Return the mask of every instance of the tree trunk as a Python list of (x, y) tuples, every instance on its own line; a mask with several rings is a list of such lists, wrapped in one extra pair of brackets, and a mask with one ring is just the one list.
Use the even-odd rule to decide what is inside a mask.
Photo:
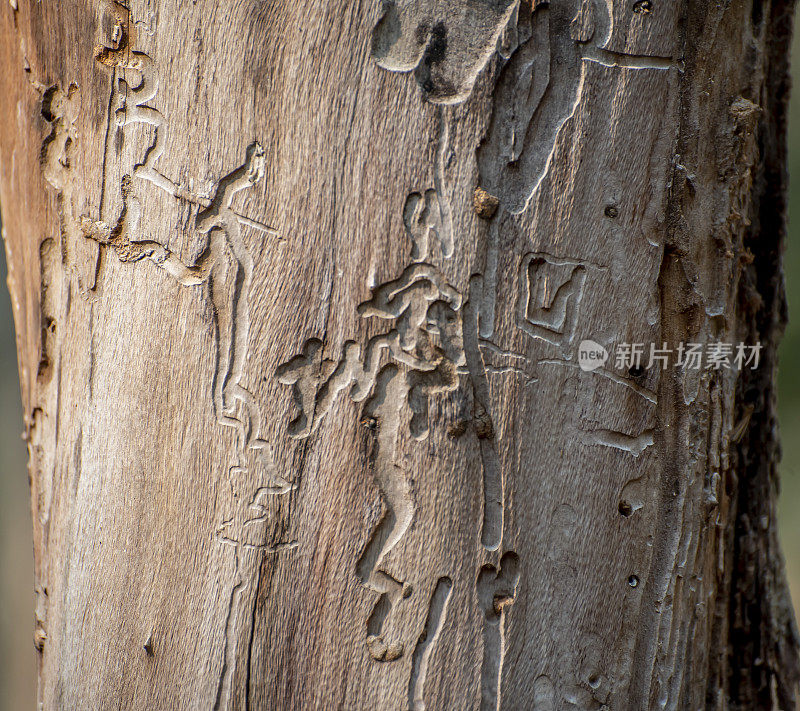
[[(34, 514), (40, 708), (47, 709), (504, 709), (793, 709), (798, 677), (798, 646), (775, 527), (777, 441), (774, 396), (776, 348), (784, 320), (781, 253), (784, 225), (786, 76), (792, 4), (786, 0), (605, 0), (391, 0), (369, 3), (274, 2), (13, 0), (0, 6), (2, 213), (17, 331)], [(688, 343), (762, 343), (760, 366), (717, 368), (622, 362), (625, 343), (675, 351)], [(609, 354), (607, 362), (583, 362), (579, 349)]]

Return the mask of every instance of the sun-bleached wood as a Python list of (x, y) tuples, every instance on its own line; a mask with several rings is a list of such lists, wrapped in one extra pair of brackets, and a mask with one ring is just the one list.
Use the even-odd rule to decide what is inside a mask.
[[(0, 4), (0, 195), (31, 463), (41, 709), (446, 709), (788, 709), (797, 690), (797, 642), (774, 529), (776, 443), (773, 378), (783, 312), (780, 249), (783, 234), (784, 132), (791, 3), (736, 0), (723, 4), (653, 0), (388, 0), (383, 3), (14, 0)], [(593, 372), (579, 368), (576, 350), (588, 338), (613, 352), (622, 343), (762, 342), (760, 369), (621, 368), (613, 358)]]

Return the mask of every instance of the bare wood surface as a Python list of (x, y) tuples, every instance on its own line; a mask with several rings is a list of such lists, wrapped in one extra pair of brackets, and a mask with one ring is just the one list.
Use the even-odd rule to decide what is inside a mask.
[[(410, 0), (367, 4), (141, 1), (84, 3), (16, 0), (0, 7), (2, 208), (31, 460), (42, 709), (495, 709), (790, 708), (797, 683), (796, 637), (774, 532), (775, 442), (772, 379), (782, 315), (783, 120), (789, 3), (613, 1)], [(611, 361), (589, 373), (576, 365), (577, 344), (586, 337), (603, 345), (762, 340), (766, 359), (758, 374), (672, 368), (630, 372)]]

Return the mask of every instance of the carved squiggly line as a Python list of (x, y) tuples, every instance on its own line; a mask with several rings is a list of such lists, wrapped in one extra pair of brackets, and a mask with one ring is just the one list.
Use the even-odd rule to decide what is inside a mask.
[[(218, 339), (217, 365), (212, 388), (216, 416), (221, 425), (236, 428), (241, 450), (248, 448), (260, 453), (271, 474), (278, 476), (269, 462), (267, 442), (261, 438), (262, 415), (254, 397), (241, 385), (249, 342), (250, 319), (248, 298), (252, 280), (253, 260), (242, 239), (238, 220), (230, 208), (234, 195), (241, 190), (255, 185), (262, 175), (265, 153), (258, 143), (249, 146), (244, 165), (219, 181), (216, 194), (209, 208), (198, 214), (195, 225), (198, 232), (207, 236), (208, 247), (194, 265), (186, 265), (173, 253), (156, 241), (132, 241), (131, 236), (136, 233), (141, 211), (140, 203), (131, 193), (129, 181), (123, 181), (124, 208), (115, 228), (83, 218), (82, 225), (85, 235), (113, 248), (121, 261), (137, 261), (148, 257), (184, 285), (199, 284), (209, 279), (220, 261), (225, 247), (230, 249), (236, 264), (237, 274), (234, 280), (234, 292), (221, 300), (212, 290)], [(237, 415), (237, 404), (243, 413)]]
[[(440, 392), (452, 386), (455, 377), (448, 363), (457, 369), (464, 364), (463, 349), (460, 342), (460, 321), (455, 314), (461, 307), (461, 296), (430, 264), (416, 263), (406, 268), (401, 276), (374, 289), (370, 300), (359, 305), (358, 312), (362, 318), (377, 318), (396, 321), (391, 332), (372, 337), (364, 348), (352, 340), (344, 343), (342, 356), (338, 363), (322, 361), (321, 342), (313, 338), (306, 342), (302, 353), (277, 368), (276, 377), (280, 383), (292, 386), (300, 412), (289, 425), (288, 432), (292, 438), (303, 438), (311, 434), (329, 411), (340, 393), (350, 387), (350, 398), (355, 402), (361, 402), (371, 394), (375, 386), (382, 351), (387, 350), (395, 361), (415, 373), (410, 384), (409, 403), (415, 415), (413, 425), (417, 438), (427, 433), (427, 427), (422, 425), (422, 418), (426, 419), (427, 397), (423, 398), (423, 393)], [(432, 335), (439, 335), (442, 351), (437, 353), (430, 343)], [(444, 314), (434, 312), (437, 304), (443, 305)], [(445, 323), (441, 326), (435, 324), (437, 318)], [(429, 373), (431, 377), (421, 377), (422, 373)]]
[[(255, 264), (241, 234), (241, 223), (276, 236), (275, 230), (237, 213), (232, 206), (235, 195), (262, 180), (266, 153), (257, 142), (248, 147), (244, 164), (219, 180), (212, 198), (204, 199), (173, 183), (154, 168), (164, 151), (168, 133), (168, 122), (159, 111), (148, 105), (158, 92), (158, 74), (151, 58), (124, 45), (117, 50), (101, 49), (96, 59), (114, 70), (110, 108), (120, 129), (139, 124), (152, 127), (155, 134), (140, 163), (133, 167), (132, 177), (124, 176), (121, 186), (122, 210), (115, 226), (82, 218), (83, 234), (113, 249), (122, 262), (135, 262), (147, 257), (185, 287), (209, 282), (217, 344), (215, 369), (211, 389), (215, 416), (220, 425), (236, 430), (238, 461), (227, 474), (236, 504), (248, 509), (237, 508), (232, 518), (222, 522), (215, 534), (216, 541), (234, 548), (235, 570), (225, 626), (223, 660), (214, 709), (228, 708), (232, 702), (232, 688), (236, 659), (236, 638), (240, 625), (248, 628), (247, 614), (252, 618), (253, 610), (240, 610), (258, 572), (258, 560), (265, 554), (297, 548), (297, 541), (268, 544), (261, 542), (269, 497), (290, 493), (296, 486), (278, 474), (268, 442), (262, 438), (263, 415), (255, 397), (243, 385), (250, 334), (250, 294)], [(132, 188), (132, 180), (139, 178), (174, 196), (202, 206), (195, 219), (195, 229), (205, 240), (206, 248), (193, 264), (184, 263), (179, 256), (154, 240), (137, 240), (142, 207)], [(234, 489), (252, 487), (249, 452), (268, 478), (249, 498)], [(218, 288), (214, 278), (225, 279), (226, 254), (231, 254), (234, 267), (231, 289)], [(135, 71), (141, 79), (132, 87), (125, 77), (117, 77), (118, 69)], [(101, 219), (104, 212), (101, 198)]]
[[(487, 137), (477, 154), (482, 186), (500, 199), (506, 211), (522, 213), (548, 170), (560, 130), (579, 105), (588, 62), (627, 68), (666, 69), (677, 65), (671, 58), (629, 56), (605, 50), (611, 31), (611, 0), (584, 0), (578, 17), (574, 17), (574, 2), (557, 1), (519, 5), (522, 27), (512, 28), (509, 57), (495, 92), (495, 110)], [(454, 41), (468, 45), (468, 60), (452, 65), (462, 46), (449, 55), (447, 24), (425, 22), (432, 5), (389, 2), (373, 34), (373, 56), (381, 67), (395, 71), (414, 70), (428, 101), (457, 103), (468, 96), (477, 75), (494, 50), (486, 50), (486, 37), (495, 41), (511, 15), (512, 2), (487, 8), (480, 3), (467, 3), (464, 10), (482, 18), (477, 30), (465, 38), (454, 33)], [(481, 541), (489, 551), (502, 546), (504, 506), (500, 462), (492, 443), (487, 372), (516, 369), (485, 364), (481, 348), (494, 334), (500, 227), (499, 217), (490, 225), (484, 276), (470, 279), (470, 299), (464, 307), (464, 343), (467, 364), (473, 382), (476, 416), (488, 420), (481, 443), (484, 472), (484, 518)], [(478, 578), (478, 591), (485, 614), (481, 710), (496, 711), (501, 705), (500, 688), (505, 646), (505, 607), (513, 601), (519, 579), (518, 558), (506, 552), (498, 569), (487, 565)], [(547, 303), (539, 304), (530, 292), (529, 261), (525, 266), (525, 298), (519, 301), (517, 325), (531, 336), (561, 347), (563, 359), (568, 359), (589, 264), (573, 264), (569, 277)], [(412, 243), (412, 260), (427, 257), (431, 231), (440, 236), (441, 212), (436, 190), (410, 196), (403, 215)], [(647, 435), (632, 441), (598, 429), (592, 437), (633, 452), (646, 443)], [(424, 707), (424, 700), (412, 692), (417, 666), (414, 660), (408, 701), (411, 708)], [(437, 151), (436, 176), (443, 176), (441, 151)], [(558, 267), (559, 260), (543, 258)], [(563, 29), (571, 26), (572, 38)]]
[[(470, 278), (469, 298), (464, 307), (464, 345), (465, 355), (472, 385), (476, 414), (481, 413), (488, 421), (488, 429), (485, 434), (493, 434), (490, 412), (491, 399), (485, 364), (480, 349), (478, 315), (484, 290), (482, 277), (478, 274)], [(481, 544), (489, 551), (498, 550), (502, 541), (504, 518), (504, 493), (500, 460), (491, 436), (484, 436), (479, 438), (483, 473), (483, 520), (481, 532)]]
[(487, 364), (485, 366), (486, 373), (491, 374), (499, 374), (499, 375), (512, 373), (523, 376), (525, 379), (525, 385), (527, 386), (538, 382), (538, 378), (534, 376), (522, 369), (512, 365), (498, 366)]
[[(201, 196), (167, 178), (155, 168), (155, 164), (164, 152), (168, 137), (168, 123), (161, 112), (147, 105), (156, 96), (159, 86), (159, 76), (154, 62), (147, 54), (126, 49), (112, 50), (102, 47), (97, 54), (97, 61), (111, 68), (114, 73), (114, 80), (110, 105), (117, 126), (121, 128), (138, 123), (153, 126), (155, 135), (153, 142), (146, 151), (142, 162), (134, 167), (133, 176), (149, 182), (170, 195), (207, 209), (213, 205), (214, 199)], [(228, 207), (239, 222), (281, 239), (277, 230), (257, 220), (245, 216)], [(139, 85), (131, 86), (124, 75), (118, 78), (117, 70), (136, 72), (140, 77)], [(101, 219), (104, 210), (101, 204)], [(109, 142), (113, 135), (109, 132)]]
[(641, 455), (643, 451), (654, 444), (654, 430), (650, 429), (645, 430), (638, 435), (629, 435), (621, 432), (605, 429), (596, 429), (594, 430), (582, 431), (584, 440), (589, 444), (597, 444), (628, 452), (637, 458)]
[(403, 211), (403, 219), (407, 234), (412, 241), (411, 258), (415, 263), (425, 261), (429, 255), (431, 233), (436, 235), (443, 258), (448, 258), (452, 256), (454, 248), (454, 242), (451, 205), (446, 178), (449, 148), (449, 127), (445, 107), (439, 107), (439, 131), (434, 168), (434, 189), (429, 189), (422, 193), (414, 192), (408, 195)]
[(372, 55), (379, 66), (392, 71), (403, 72), (413, 71), (426, 99), (434, 103), (449, 104), (464, 101), (469, 95), (478, 75), (494, 53), (498, 38), (513, 12), (515, 4), (514, 0), (468, 0), (455, 4), (445, 0), (415, 0), (407, 1), (389, 0), (384, 6), (383, 15), (373, 30), (372, 41)]
[(74, 178), (71, 171), (73, 146), (77, 135), (74, 124), (77, 118), (79, 94), (77, 85), (71, 84), (65, 93), (57, 85), (44, 90), (38, 82), (35, 86), (42, 94), (42, 117), (51, 124), (51, 129), (42, 146), (42, 166), (45, 180), (56, 190), (61, 238), (61, 253), (72, 282), (81, 298), (88, 302), (94, 301), (96, 297), (92, 292), (94, 288), (94, 274), (87, 280), (83, 279), (78, 265), (69, 259), (71, 250), (79, 245), (83, 239), (80, 223), (75, 217), (76, 205)]
[(434, 184), (439, 203), (439, 208), (441, 216), (441, 231), (440, 238), (443, 257), (448, 258), (452, 256), (454, 248), (454, 240), (451, 208), (448, 189), (446, 181), (446, 170), (449, 158), (449, 126), (445, 107), (439, 107), (439, 135), (435, 159)]
[[(296, 541), (290, 541), (273, 544), (266, 544), (262, 542), (264, 532), (262, 524), (266, 524), (268, 520), (267, 502), (272, 497), (289, 493), (295, 489), (295, 485), (285, 482), (281, 484), (276, 483), (268, 486), (259, 487), (250, 498), (246, 511), (243, 507), (236, 509), (233, 517), (224, 521), (217, 530), (215, 536), (217, 540), (223, 543), (236, 545), (247, 548), (273, 552), (294, 548), (298, 545)], [(237, 467), (233, 467), (228, 479), (233, 480), (238, 477), (245, 482), (249, 479), (247, 470)]]
[(494, 108), (489, 130), (477, 153), (481, 184), (488, 192), (501, 198), (501, 202), (512, 214), (524, 211), (547, 171), (559, 132), (578, 107), (585, 78), (584, 62), (594, 62), (610, 67), (663, 70), (681, 66), (679, 62), (670, 57), (625, 54), (606, 49), (612, 30), (611, 7), (607, 0), (584, 0), (576, 16), (573, 2), (554, 0), (531, 9), (528, 5), (519, 5), (516, 41), (502, 70), (494, 94)]
[[(212, 388), (215, 414), (221, 425), (236, 429), (241, 453), (249, 449), (257, 455), (277, 488), (286, 488), (287, 482), (278, 474), (270, 455), (268, 443), (261, 437), (262, 415), (253, 395), (242, 385), (245, 361), (249, 347), (250, 315), (249, 298), (253, 269), (253, 259), (242, 238), (240, 227), (241, 217), (231, 208), (235, 194), (256, 184), (264, 174), (265, 152), (257, 142), (248, 147), (244, 164), (218, 182), (215, 194), (196, 216), (195, 229), (206, 238), (207, 247), (194, 264), (186, 264), (174, 253), (154, 240), (132, 241), (137, 233), (142, 206), (133, 192), (130, 178), (124, 177), (122, 185), (123, 209), (117, 223), (113, 228), (104, 223), (82, 218), (83, 233), (101, 243), (112, 246), (121, 261), (136, 261), (148, 257), (185, 287), (211, 281), (211, 294), (215, 307), (215, 324), (218, 338), (217, 363)], [(123, 128), (136, 124), (151, 125), (155, 131), (154, 140), (146, 150), (142, 162), (134, 167), (132, 176), (152, 183), (172, 195), (181, 194), (181, 190), (155, 170), (154, 165), (164, 152), (169, 127), (163, 115), (147, 104), (157, 95), (159, 79), (154, 62), (146, 54), (125, 49), (111, 50), (104, 48), (96, 55), (99, 62), (113, 68), (116, 80), (112, 92), (112, 104), (117, 125)], [(226, 246), (234, 258), (235, 270), (233, 294), (216, 293), (211, 277), (222, 262)], [(119, 68), (136, 72), (141, 80), (132, 87), (124, 77), (116, 77)]]
[(376, 527), (357, 564), (356, 571), (362, 584), (380, 595), (367, 624), (367, 644), (373, 658), (379, 661), (393, 661), (404, 653), (404, 642), (384, 639), (384, 623), (401, 599), (410, 595), (410, 589), (380, 569), (386, 557), (397, 544), (411, 524), (415, 511), (408, 478), (394, 462), (400, 421), (399, 404), (407, 399), (409, 386), (405, 373), (392, 363), (381, 370), (377, 378), (374, 395), (365, 408), (365, 412), (376, 419), (378, 426), (377, 450), (373, 468), (375, 480), (386, 508), (386, 512)]
[(478, 318), (479, 334), (482, 339), (488, 340), (494, 336), (497, 282), (497, 273), (499, 257), (499, 220), (494, 220), (490, 226), (483, 274), (481, 284), (480, 314)]
[(235, 538), (229, 538), (222, 535), (217, 535), (216, 539), (221, 543), (239, 548), (262, 551), (271, 553), (275, 553), (286, 550), (291, 550), (297, 548), (299, 544), (297, 541), (290, 541), (272, 544), (266, 544), (242, 542), (239, 537)]
[[(259, 488), (251, 498), (248, 512), (237, 511), (234, 518), (222, 523), (216, 534), (216, 541), (234, 548), (236, 559), (235, 577), (225, 631), (224, 657), (215, 708), (227, 708), (231, 701), (231, 687), (236, 656), (233, 647), (241, 615), (239, 608), (257, 570), (255, 555), (296, 548), (296, 541), (266, 545), (258, 540), (267, 511), (261, 497), (287, 493), (295, 487), (278, 474), (267, 443), (261, 436), (262, 416), (254, 397), (242, 384), (250, 332), (249, 296), (253, 271), (253, 260), (243, 241), (240, 229), (241, 217), (231, 207), (235, 194), (256, 184), (263, 175), (265, 153), (256, 142), (248, 148), (244, 164), (219, 181), (215, 194), (210, 200), (193, 200), (204, 206), (195, 219), (196, 230), (206, 238), (206, 248), (194, 264), (186, 264), (178, 256), (154, 240), (132, 241), (138, 230), (142, 207), (132, 188), (132, 178), (124, 177), (121, 189), (124, 207), (114, 228), (83, 218), (84, 234), (113, 248), (120, 260), (133, 262), (148, 257), (185, 287), (209, 282), (214, 308), (217, 349), (216, 365), (212, 385), (212, 399), (219, 424), (236, 429), (240, 457), (246, 449), (256, 454), (268, 476), (267, 486)], [(148, 181), (173, 196), (185, 198), (191, 197), (155, 170), (155, 164), (164, 152), (168, 127), (162, 114), (146, 104), (154, 98), (158, 89), (158, 76), (153, 61), (142, 52), (100, 53), (99, 61), (113, 65), (115, 74), (112, 104), (117, 125), (121, 128), (142, 124), (154, 127), (155, 135), (141, 162), (133, 168), (133, 177)], [(223, 263), (226, 248), (232, 254), (235, 266), (232, 295), (214, 289), (213, 276)], [(141, 78), (138, 86), (130, 87), (124, 78), (116, 78), (117, 67), (137, 71)], [(230, 477), (248, 480), (246, 463), (242, 461), (231, 470)]]
[[(222, 666), (213, 711), (230, 708), (233, 677), (238, 656), (235, 647), (236, 631), (239, 627), (238, 623), (242, 596), (250, 584), (240, 579), (232, 586), (226, 616)], [(236, 570), (239, 571), (239, 555), (237, 549), (236, 556)]]
[[(228, 244), (236, 263), (237, 274), (234, 279), (234, 292), (232, 298), (234, 309), (227, 333), (221, 338), (219, 360), (214, 386), (214, 397), (218, 418), (222, 424), (236, 428), (239, 432), (241, 445), (257, 450), (264, 450), (268, 445), (260, 436), (262, 416), (254, 397), (241, 384), (244, 374), (244, 365), (249, 347), (250, 319), (249, 297), (253, 273), (253, 258), (243, 242), (238, 220), (231, 210), (231, 204), (236, 193), (257, 184), (263, 174), (265, 155), (263, 149), (256, 142), (248, 148), (246, 161), (243, 165), (221, 180), (211, 206), (197, 215), (196, 226), (199, 233), (208, 235), (214, 230), (220, 230), (226, 235)], [(244, 418), (235, 417), (234, 409), (236, 402), (240, 403), (244, 412)]]
[(426, 680), (429, 661), (437, 642), (446, 616), (453, 585), (452, 580), (447, 577), (443, 577), (438, 580), (431, 599), (427, 618), (413, 655), (412, 662), (412, 670), (409, 682), (408, 701), (409, 711), (426, 711), (426, 706), (424, 698), (424, 688)]
[(497, 568), (491, 565), (483, 566), (477, 581), (477, 591), (480, 604), (484, 614), (484, 650), (481, 687), (481, 711), (499, 711), (501, 700), (500, 686), (502, 677), (502, 670), (506, 648), (505, 623), (505, 610), (515, 599), (520, 576), (518, 556), (511, 551), (503, 555)]
[[(620, 450), (631, 454), (635, 457), (639, 457), (643, 451), (654, 444), (654, 430), (649, 428), (642, 431), (637, 435), (631, 435), (610, 429), (598, 428), (588, 430), (575, 427), (575, 437), (588, 445), (600, 445)], [(657, 397), (655, 392), (610, 370), (603, 368), (598, 368), (586, 374), (586, 377), (602, 377), (630, 390), (652, 404), (657, 404)], [(538, 361), (538, 365), (554, 365), (579, 371), (580, 367), (577, 363), (558, 359), (543, 359)]]
[[(605, 368), (597, 368), (592, 371), (592, 374), (604, 377), (613, 382), (631, 390), (653, 404), (657, 404), (657, 396), (655, 392), (638, 384), (634, 381), (623, 377), (612, 371)], [(576, 369), (580, 369), (579, 363), (558, 359), (540, 359), (537, 364), (544, 365), (555, 365), (568, 368)]]
[(426, 328), (430, 305), (435, 301), (444, 299), (455, 312), (461, 307), (461, 296), (454, 288), (450, 286), (433, 266), (423, 263), (415, 263), (406, 268), (398, 279), (388, 282), (375, 289), (371, 300), (358, 306), (358, 313), (363, 317), (375, 317), (385, 319), (397, 319), (396, 328), (400, 337), (400, 346), (404, 352), (413, 352), (417, 349), (419, 336)]
[[(279, 382), (291, 386), (300, 414), (289, 423), (288, 435), (299, 438), (309, 436), (332, 407), (339, 394), (349, 388), (349, 397), (355, 402), (366, 401), (363, 409), (364, 419), (378, 433), (372, 471), (385, 509), (356, 565), (356, 574), (362, 584), (379, 596), (367, 622), (367, 646), (373, 659), (383, 662), (393, 661), (405, 653), (405, 643), (394, 614), (401, 601), (413, 594), (410, 587), (384, 570), (386, 558), (405, 534), (413, 519), (414, 507), (410, 481), (395, 461), (401, 415), (407, 403), (412, 412), (410, 430), (413, 437), (421, 439), (428, 435), (428, 401), (432, 394), (456, 390), (465, 361), (461, 339), (461, 295), (447, 283), (436, 268), (427, 263), (412, 263), (399, 277), (373, 289), (371, 299), (358, 306), (360, 317), (394, 321), (391, 332), (372, 337), (364, 348), (354, 341), (346, 341), (338, 363), (322, 359), (322, 342), (314, 338), (306, 342), (301, 353), (280, 366), (275, 373)], [(381, 354), (387, 350), (394, 361), (381, 367)]]
[[(520, 292), (517, 309), (517, 327), (532, 337), (559, 347), (565, 360), (571, 358), (570, 348), (573, 341), (587, 274), (587, 266), (581, 262), (562, 260), (551, 260), (539, 254), (526, 254), (521, 263), (519, 275)], [(536, 280), (539, 269), (546, 264), (571, 267), (572, 271), (568, 279), (557, 286), (549, 305), (537, 303)]]

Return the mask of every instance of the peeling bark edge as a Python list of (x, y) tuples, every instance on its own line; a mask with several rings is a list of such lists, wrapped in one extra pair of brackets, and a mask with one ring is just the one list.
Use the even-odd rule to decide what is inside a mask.
[[(762, 342), (765, 359), (760, 369), (743, 371), (736, 394), (737, 410), (749, 402), (754, 404), (753, 415), (744, 436), (735, 448), (737, 475), (736, 513), (733, 523), (733, 563), (730, 586), (729, 637), (727, 656), (727, 687), (732, 709), (795, 709), (800, 678), (800, 646), (779, 543), (775, 512), (778, 490), (778, 463), (780, 459), (776, 398), (777, 350), (788, 318), (782, 256), (786, 237), (787, 181), (787, 121), (790, 84), (789, 69), (794, 6), (794, 0), (773, 2), (767, 21), (768, 50), (763, 114), (759, 123), (760, 170), (753, 186), (753, 219), (744, 241), (755, 257), (742, 274), (738, 296), (739, 326), (750, 342)], [(761, 0), (754, 0), (754, 13), (763, 12)]]

